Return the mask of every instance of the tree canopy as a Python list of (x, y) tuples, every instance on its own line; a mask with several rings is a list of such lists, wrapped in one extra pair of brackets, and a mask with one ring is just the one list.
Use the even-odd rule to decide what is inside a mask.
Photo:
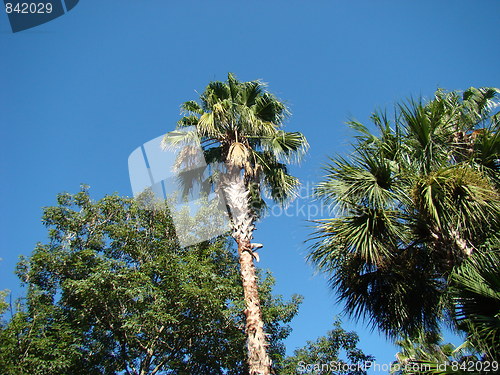
[[(187, 248), (179, 248), (169, 213), (164, 203), (151, 204), (151, 196), (146, 194), (138, 199), (124, 198), (114, 195), (107, 196), (96, 202), (91, 200), (87, 189), (75, 194), (59, 194), (57, 206), (45, 207), (42, 220), (48, 229), (49, 242), (38, 244), (30, 257), (20, 260), (17, 271), (27, 290), (26, 298), (18, 303), (11, 319), (0, 326), (0, 373), (5, 374), (119, 374), (241, 374), (247, 371), (245, 345), (243, 296), (236, 255), (225, 237)], [(273, 278), (267, 273), (259, 284), (265, 327), (269, 334), (270, 354), (277, 364), (285, 354), (282, 340), (288, 336), (290, 329), (286, 324), (297, 312), (300, 297), (295, 296), (288, 302), (271, 293)]]
[(358, 335), (354, 332), (349, 332), (342, 328), (340, 320), (335, 320), (333, 329), (327, 332), (325, 336), (320, 337), (314, 341), (308, 341), (304, 347), (295, 350), (293, 355), (286, 358), (284, 367), (281, 373), (291, 375), (313, 373), (318, 375), (336, 373), (350, 375), (364, 375), (372, 362), (376, 359), (373, 356), (365, 354), (362, 350), (357, 347), (359, 339)]
[(253, 215), (258, 215), (266, 205), (261, 192), (266, 192), (269, 197), (280, 203), (295, 196), (299, 183), (298, 179), (288, 173), (287, 163), (298, 161), (308, 149), (309, 145), (303, 134), (299, 132), (288, 132), (284, 130), (284, 123), (289, 114), (286, 104), (267, 90), (267, 85), (259, 80), (240, 82), (233, 73), (229, 73), (227, 81), (213, 81), (208, 84), (198, 101), (191, 100), (183, 103), (181, 109), (184, 116), (177, 122), (177, 130), (167, 134), (163, 141), (164, 147), (174, 147), (189, 144), (196, 140), (200, 142), (207, 164), (211, 166), (223, 164), (227, 169), (235, 168), (244, 172), (245, 184), (250, 194), (250, 206)]
[[(317, 187), (317, 196), (332, 207), (332, 218), (318, 222), (309, 259), (329, 275), (332, 287), (338, 291), (339, 299), (345, 302), (346, 310), (354, 317), (363, 317), (394, 338), (407, 335), (415, 337), (423, 330), (437, 333), (442, 319), (454, 311), (456, 300), (449, 295), (450, 274), (472, 255), (497, 250), (500, 227), (499, 173), (500, 169), (500, 119), (497, 96), (500, 90), (492, 88), (471, 88), (461, 93), (438, 90), (431, 101), (410, 101), (396, 106), (393, 120), (386, 112), (376, 112), (372, 116), (373, 127), (351, 120), (350, 125), (357, 133), (350, 156), (334, 156), (325, 169), (326, 175)], [(461, 276), (455, 279), (455, 286), (468, 281)]]

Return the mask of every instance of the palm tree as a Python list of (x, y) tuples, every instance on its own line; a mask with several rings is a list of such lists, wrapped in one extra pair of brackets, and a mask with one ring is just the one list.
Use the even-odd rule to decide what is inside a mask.
[(219, 190), (225, 198), (229, 213), (232, 235), (238, 246), (240, 269), (244, 291), (249, 374), (271, 374), (271, 362), (266, 350), (267, 342), (261, 311), (257, 285), (257, 275), (253, 260), (259, 257), (255, 251), (262, 244), (251, 244), (256, 221), (264, 212), (266, 204), (262, 193), (266, 193), (275, 201), (282, 204), (295, 196), (299, 183), (298, 179), (289, 174), (285, 163), (298, 160), (309, 147), (305, 138), (300, 132), (285, 132), (282, 128), (288, 113), (287, 106), (266, 90), (266, 85), (259, 81), (240, 82), (230, 73), (226, 82), (215, 81), (210, 83), (200, 97), (200, 102), (192, 101), (185, 102), (181, 107), (184, 115), (178, 123), (177, 130), (166, 135), (163, 142), (165, 147), (179, 146), (194, 138), (199, 139), (208, 166), (219, 166)]
[(395, 342), (402, 349), (395, 355), (396, 361), (392, 363), (392, 369), (391, 373), (405, 375), (409, 373), (417, 373), (403, 370), (402, 369), (415, 367), (417, 370), (422, 364), (421, 368), (425, 369), (425, 364), (429, 363), (438, 364), (447, 363), (454, 354), (456, 347), (452, 344), (442, 344), (442, 336), (434, 334), (421, 331), (415, 338), (406, 337)]
[(500, 238), (493, 239), (496, 243), (489, 243), (487, 248), (496, 249), (474, 254), (468, 259), (455, 269), (450, 278), (451, 284), (451, 295), (454, 299), (454, 314), (459, 327), (467, 332), (467, 345), (484, 354), (486, 359), (490, 361), (496, 360), (500, 350), (500, 276), (498, 268), (500, 261)]
[(451, 305), (449, 299), (444, 298), (450, 272), (465, 259), (479, 250), (484, 243), (500, 229), (499, 175), (500, 163), (499, 115), (495, 113), (495, 99), (498, 89), (481, 89), (471, 88), (462, 94), (438, 90), (433, 100), (427, 103), (411, 101), (396, 107), (393, 122), (383, 113), (373, 113), (372, 119), (378, 134), (372, 132), (365, 126), (353, 120), (349, 125), (358, 132), (352, 155), (347, 158), (336, 156), (326, 167), (326, 177), (317, 187), (317, 197), (332, 206), (335, 217), (318, 222), (309, 259), (330, 275), (332, 287), (338, 290), (340, 300), (345, 302), (346, 310), (355, 317), (365, 317), (392, 337), (404, 335), (415, 336), (421, 331), (438, 332), (440, 320)]
[(466, 341), (457, 348), (450, 344), (441, 344), (442, 338), (437, 335), (421, 332), (417, 337), (400, 340), (395, 343), (401, 347), (401, 351), (396, 354), (397, 361), (393, 363), (394, 374), (403, 375), (478, 375), (490, 372), (498, 372), (498, 353), (500, 353), (500, 276), (498, 270), (500, 259), (498, 238), (493, 238), (484, 247), (484, 251), (474, 253), (459, 266), (455, 267), (449, 279), (450, 283), (449, 293), (452, 298), (455, 323), (460, 328), (467, 333)]
[[(391, 374), (398, 375), (480, 375), (485, 373), (481, 371), (474, 371), (475, 369), (488, 368), (489, 364), (480, 358), (479, 354), (475, 352), (473, 348), (468, 347), (465, 343), (456, 348), (452, 343), (442, 344), (442, 337), (433, 333), (421, 332), (418, 336), (411, 338), (407, 337), (401, 340), (396, 341), (396, 344), (400, 346), (401, 350), (395, 355), (396, 359), (391, 365)], [(492, 372), (497, 371), (492, 368)]]

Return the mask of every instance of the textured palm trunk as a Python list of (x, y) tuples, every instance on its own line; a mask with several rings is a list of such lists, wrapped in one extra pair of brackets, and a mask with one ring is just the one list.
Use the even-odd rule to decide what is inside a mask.
[(253, 261), (254, 257), (252, 244), (253, 232), (255, 228), (254, 223), (255, 218), (250, 208), (249, 201), (249, 192), (238, 170), (223, 177), (223, 189), (227, 204), (229, 205), (232, 224), (233, 236), (237, 242), (241, 276), (243, 287), (245, 304), (246, 328), (249, 371), (250, 375), (267, 375), (271, 374), (271, 361), (267, 352), (268, 345), (262, 317), (258, 287), (258, 281), (255, 266)]

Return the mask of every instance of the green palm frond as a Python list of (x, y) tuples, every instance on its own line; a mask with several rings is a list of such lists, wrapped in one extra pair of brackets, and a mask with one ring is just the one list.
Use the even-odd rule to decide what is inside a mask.
[(216, 113), (212, 112), (204, 112), (200, 117), (196, 126), (198, 132), (200, 136), (207, 137), (215, 137), (218, 132), (218, 128), (216, 120)]
[(223, 151), (222, 147), (218, 146), (216, 147), (212, 147), (204, 149), (204, 156), (207, 164), (216, 164), (220, 162), (221, 162), (222, 158)]
[[(256, 206), (265, 207), (263, 197), (256, 197), (265, 191), (269, 197), (279, 203), (284, 204), (296, 195), (299, 183), (297, 179), (288, 173), (285, 163), (298, 162), (307, 150), (309, 146), (305, 137), (300, 132), (287, 132), (283, 130), (283, 122), (289, 113), (286, 105), (272, 94), (266, 91), (266, 84), (258, 80), (249, 82), (240, 82), (233, 73), (229, 73), (227, 81), (223, 82), (219, 81), (210, 82), (200, 97), (200, 103), (193, 101), (186, 102), (180, 107), (184, 116), (178, 123), (178, 130), (167, 135), (162, 143), (164, 147), (175, 147), (189, 141), (195, 136), (199, 137), (208, 164), (226, 164), (239, 169), (246, 177), (252, 202), (258, 202)], [(194, 125), (196, 132), (184, 132), (182, 128)]]
[(289, 112), (285, 104), (277, 100), (273, 95), (268, 93), (264, 93), (255, 100), (255, 111), (256, 115), (264, 121), (276, 124), (281, 124), (287, 116)]
[(354, 120), (351, 120), (347, 122), (347, 124), (350, 128), (356, 131), (358, 133), (354, 136), (359, 142), (360, 144), (367, 145), (374, 144), (378, 142), (379, 142), (379, 138), (371, 132), (370, 131), (365, 125), (359, 122)]
[(298, 178), (288, 174), (286, 168), (269, 169), (264, 169), (264, 182), (269, 194), (270, 198), (278, 203), (283, 205), (297, 197), (300, 184)]
[(463, 100), (466, 110), (464, 114), (469, 121), (473, 123), (480, 122), (484, 117), (488, 115), (492, 108), (492, 104), (495, 104), (496, 95), (500, 94), (500, 90), (497, 88), (476, 88), (472, 87), (463, 92)]
[(498, 189), (500, 186), (500, 121), (491, 124), (491, 127), (483, 129), (471, 134), (475, 137), (474, 148), (474, 160), (482, 171), (491, 179)]
[(267, 85), (260, 81), (255, 81), (251, 82), (244, 82), (244, 90), (242, 90), (241, 100), (242, 104), (248, 107), (255, 106), (257, 98), (261, 96), (264, 92), (265, 86)]
[(195, 101), (186, 101), (188, 102), (184, 102), (181, 106), (181, 113), (184, 114), (190, 114), (199, 115), (203, 114), (203, 110), (201, 106)]
[[(427, 107), (420, 103), (410, 102), (411, 103), (398, 106), (404, 121), (405, 130), (409, 147), (408, 150), (412, 152), (410, 156), (414, 161), (414, 165), (420, 169), (423, 173), (427, 173), (437, 166), (441, 165), (447, 160), (449, 156), (447, 148), (452, 132), (448, 127), (447, 120), (443, 120), (439, 113), (437, 114), (433, 112), (434, 108)], [(442, 112), (442, 108), (438, 107), (438, 112)]]
[(315, 197), (330, 206), (335, 217), (317, 222), (308, 259), (331, 277), (331, 286), (337, 290), (349, 313), (356, 317), (365, 317), (380, 329), (395, 336), (401, 333), (416, 332), (421, 329), (437, 330), (441, 319), (452, 303), (445, 292), (450, 272), (471, 254), (483, 248), (485, 241), (500, 230), (500, 221), (498, 136), (499, 122), (493, 105), (498, 89), (470, 89), (465, 93), (437, 91), (434, 98), (427, 102), (412, 100), (395, 106), (393, 123), (384, 111), (372, 114), (371, 120), (376, 131), (356, 121), (348, 122), (356, 132), (351, 156), (334, 156), (324, 168), (325, 176), (315, 189)]
[(191, 116), (185, 116), (180, 119), (177, 123), (177, 127), (180, 128), (192, 126), (196, 126), (198, 122), (198, 117), (193, 115), (189, 115)]
[(500, 261), (500, 251), (498, 250), (484, 253), (476, 253), (455, 270), (451, 277), (451, 293), (456, 302), (456, 317), (460, 324), (465, 325), (470, 333), (468, 339), (477, 348), (486, 352), (493, 358), (495, 354), (500, 353), (500, 274), (498, 268)]
[(172, 131), (168, 133), (163, 137), (161, 145), (163, 149), (178, 149), (183, 146), (188, 144), (195, 145), (199, 144), (199, 138), (198, 134), (196, 130), (183, 130), (181, 129), (179, 130)]
[(289, 174), (287, 167), (284, 163), (279, 163), (277, 156), (273, 152), (265, 151), (256, 151), (252, 150), (252, 154), (262, 174), (262, 186), (268, 197), (280, 204), (285, 205), (298, 196), (298, 191), (300, 184), (297, 178)]
[(223, 100), (230, 98), (230, 91), (228, 85), (223, 82), (218, 81), (214, 81), (209, 83), (203, 94), (200, 96), (203, 106), (204, 112), (211, 110), (214, 105)]
[[(333, 241), (328, 243), (329, 247), (337, 246), (347, 252), (355, 254), (369, 265), (374, 265), (383, 266), (392, 256), (392, 251), (397, 248), (398, 244), (408, 241), (397, 211), (360, 208), (347, 217), (329, 219), (318, 223), (318, 230), (317, 234), (327, 236)], [(317, 254), (315, 249), (311, 255), (313, 260)]]
[(275, 154), (280, 159), (288, 162), (297, 161), (302, 157), (307, 150), (309, 146), (304, 135), (298, 132), (287, 132), (280, 130), (274, 132), (273, 135), (260, 137), (260, 143), (263, 150)]
[(324, 168), (327, 173), (325, 180), (319, 183), (315, 191), (315, 195), (329, 205), (337, 207), (343, 213), (358, 207), (377, 208), (393, 208), (409, 200), (401, 188), (402, 182), (402, 177), (399, 173), (398, 169), (391, 160), (385, 159), (379, 155), (374, 155), (360, 149), (355, 156), (349, 160), (338, 157)]
[(412, 195), (416, 205), (419, 209), (420, 213), (436, 224), (436, 228), (440, 230), (453, 230), (464, 234), (466, 238), (473, 238), (481, 233), (489, 233), (485, 230), (484, 223), (493, 228), (497, 228), (499, 224), (500, 212), (500, 204), (498, 193), (481, 174), (470, 168), (458, 167), (453, 166), (439, 170), (428, 175), (416, 183)]
[(385, 260), (384, 267), (375, 267), (368, 264), (358, 255), (349, 253), (337, 247), (337, 259), (338, 265), (330, 279), (330, 283), (337, 291), (339, 300), (344, 302), (346, 312), (355, 319), (363, 318), (393, 338), (403, 334), (413, 335), (424, 326), (427, 331), (437, 332), (438, 328), (438, 322), (441, 317), (439, 306), (441, 306), (441, 292), (443, 288), (443, 281), (436, 277), (430, 260), (422, 253), (418, 253), (419, 262), (411, 260), (409, 251)]
[(414, 363), (432, 362), (433, 363), (446, 363), (455, 350), (454, 344), (442, 344), (442, 336), (434, 332), (428, 332), (420, 330), (414, 337), (404, 336), (403, 339), (396, 341), (396, 345), (400, 346), (401, 350), (396, 355), (399, 365), (410, 365)]

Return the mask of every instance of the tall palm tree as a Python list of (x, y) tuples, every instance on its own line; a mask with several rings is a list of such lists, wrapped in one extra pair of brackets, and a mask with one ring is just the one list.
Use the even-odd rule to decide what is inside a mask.
[(411, 101), (396, 107), (394, 121), (390, 121), (386, 114), (376, 113), (371, 116), (377, 133), (355, 121), (349, 123), (358, 133), (352, 154), (346, 158), (337, 155), (326, 167), (326, 177), (317, 187), (317, 196), (332, 206), (336, 217), (318, 222), (309, 259), (331, 276), (332, 286), (339, 291), (339, 299), (346, 303), (346, 310), (356, 317), (365, 317), (391, 336), (416, 335), (421, 329), (437, 332), (440, 320), (449, 302), (444, 296), (450, 273), (454, 267), (479, 250), (483, 243), (500, 230), (500, 210), (498, 176), (500, 171), (500, 139), (498, 135), (500, 126), (495, 100), (498, 89), (481, 89), (471, 88), (462, 94), (438, 90), (433, 100), (426, 103)]
[(288, 173), (286, 163), (298, 160), (308, 148), (307, 140), (300, 132), (285, 132), (282, 128), (288, 113), (286, 105), (266, 90), (266, 85), (260, 81), (240, 82), (230, 73), (226, 82), (215, 81), (210, 83), (200, 97), (200, 102), (188, 101), (181, 106), (184, 115), (178, 123), (177, 130), (166, 135), (163, 142), (165, 148), (185, 144), (186, 140), (199, 139), (208, 165), (219, 165), (219, 190), (224, 196), (228, 208), (232, 233), (238, 247), (239, 261), (244, 291), (249, 374), (271, 374), (271, 362), (266, 350), (267, 342), (260, 305), (256, 271), (253, 260), (259, 258), (255, 250), (262, 244), (251, 244), (256, 221), (264, 211), (266, 204), (262, 193), (266, 193), (275, 201), (282, 204), (296, 195), (299, 180)]

